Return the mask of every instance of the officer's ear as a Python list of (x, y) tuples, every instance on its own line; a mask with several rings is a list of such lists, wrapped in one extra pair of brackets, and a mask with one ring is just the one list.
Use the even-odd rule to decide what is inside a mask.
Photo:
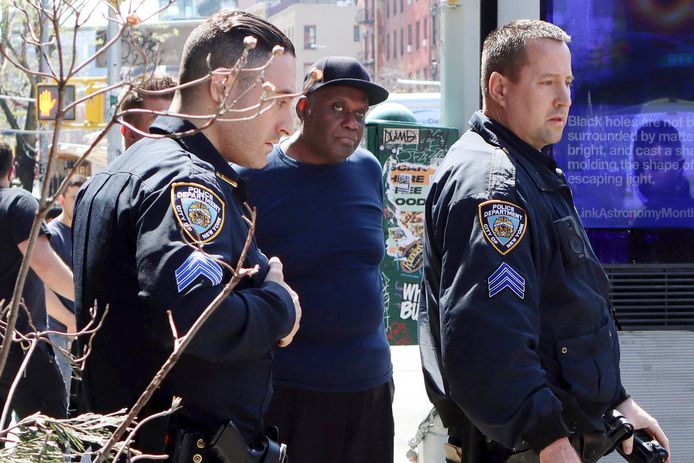
[(308, 111), (309, 103), (308, 99), (305, 95), (303, 95), (298, 98), (295, 108), (298, 118), (303, 122), (304, 121)]
[(508, 89), (509, 80), (504, 76), (495, 70), (490, 76), (488, 84), (490, 98), (498, 105), (502, 107), (506, 107), (506, 101)]
[(224, 69), (218, 68), (212, 75), (209, 86), (210, 95), (213, 101), (217, 104), (221, 103), (225, 97), (226, 91), (226, 84), (228, 80), (229, 75)]

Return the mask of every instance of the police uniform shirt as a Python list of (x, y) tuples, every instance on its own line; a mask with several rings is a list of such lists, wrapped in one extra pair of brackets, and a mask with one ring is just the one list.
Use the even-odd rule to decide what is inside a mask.
[(426, 225), (423, 306), (419, 317), (423, 364), (428, 386), (439, 397), (449, 395), (482, 432), (510, 449), (524, 439), (537, 451), (573, 430), (580, 433), (604, 430), (600, 415), (627, 397), (620, 380), (617, 334), (608, 306), (609, 282), (590, 246), (574, 206), (569, 188), (550, 157), (526, 144), (507, 129), (477, 112), (470, 121), (471, 127), (451, 149), (437, 172), (426, 203)]
[[(18, 244), (28, 239), (34, 219), (38, 210), (38, 201), (26, 190), (19, 188), (10, 188), (0, 187), (0, 256), (0, 300), (4, 299), (5, 306), (10, 302), (23, 258), (23, 254), (19, 251)], [(35, 273), (30, 269), (27, 276), (22, 296), (31, 316), (33, 325), (40, 330), (46, 330), (46, 314), (44, 290), (44, 285)], [(29, 328), (27, 324), (27, 318), (24, 311), (20, 309), (17, 327), (20, 331), (25, 331)], [(39, 234), (44, 235), (48, 234), (45, 224), (41, 223)]]
[[(166, 312), (170, 309), (179, 335), (185, 333), (231, 277), (230, 271), (220, 261), (235, 267), (249, 231), (243, 218), (245, 194), (243, 182), (204, 135), (198, 134), (178, 139), (143, 139), (90, 180), (78, 195), (73, 228), (77, 319), (81, 327), (88, 321), (88, 310), (96, 300), (101, 311), (108, 303), (109, 311), (97, 336), (86, 368), (81, 406), (101, 413), (131, 406), (171, 351), (174, 343)], [(271, 351), (278, 341), (290, 332), (295, 318), (293, 302), (287, 291), (277, 283), (264, 281), (268, 268), (267, 259), (252, 242), (244, 267), (260, 266), (253, 278), (243, 278), (231, 295), (225, 298), (183, 354), (167, 380), (151, 402), (151, 408), (169, 407), (172, 394), (183, 398), (183, 409), (175, 415), (205, 430), (214, 430), (232, 418), (249, 442), (260, 432), (262, 417), (271, 396)], [(196, 129), (191, 123), (174, 118), (159, 118), (150, 130), (158, 134), (174, 134)], [(201, 243), (201, 250), (189, 245), (194, 239)]]

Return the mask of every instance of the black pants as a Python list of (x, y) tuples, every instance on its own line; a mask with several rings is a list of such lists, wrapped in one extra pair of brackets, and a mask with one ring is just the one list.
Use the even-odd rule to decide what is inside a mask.
[[(55, 418), (66, 418), (66, 406), (65, 387), (50, 345), (44, 342), (39, 342), (13, 396), (12, 409), (16, 412), (20, 419), (37, 412)], [(18, 342), (12, 342), (5, 368), (0, 379), (0, 405), (4, 407), (10, 387), (24, 358), (24, 354)], [(4, 423), (3, 428), (9, 423)]]
[(280, 441), (287, 444), (288, 463), (393, 463), (394, 423), (392, 411), (393, 385), (391, 381), (381, 386), (365, 391), (349, 393), (338, 393), (298, 390), (276, 387), (270, 406), (265, 418), (266, 424), (278, 426)]

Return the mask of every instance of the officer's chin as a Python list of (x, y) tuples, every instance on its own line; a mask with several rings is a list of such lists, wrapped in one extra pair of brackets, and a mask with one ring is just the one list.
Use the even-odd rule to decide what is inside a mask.
[(269, 145), (269, 148), (263, 150), (255, 156), (252, 157), (247, 160), (247, 165), (243, 167), (255, 169), (261, 169), (267, 165), (268, 160), (268, 156), (272, 148), (272, 145)]

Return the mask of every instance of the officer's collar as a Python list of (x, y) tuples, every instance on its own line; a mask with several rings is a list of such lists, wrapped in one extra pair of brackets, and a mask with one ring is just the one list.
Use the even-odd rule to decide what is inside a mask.
[(546, 152), (546, 148), (542, 150), (536, 149), (518, 137), (506, 127), (490, 118), (480, 111), (476, 111), (468, 122), (473, 131), (484, 138), (487, 142), (503, 149), (527, 171), (539, 189), (546, 191), (551, 191), (566, 186), (563, 175), (557, 167), (555, 160)]
[[(211, 142), (201, 131), (192, 135), (177, 137), (173, 138), (186, 150), (194, 154), (200, 159), (213, 165), (216, 171), (217, 176), (233, 186), (243, 188), (244, 183), (238, 174), (221, 155)], [(159, 116), (150, 127), (150, 132), (157, 134), (167, 134), (182, 133), (196, 130), (196, 126), (189, 121), (181, 118), (166, 116)]]

